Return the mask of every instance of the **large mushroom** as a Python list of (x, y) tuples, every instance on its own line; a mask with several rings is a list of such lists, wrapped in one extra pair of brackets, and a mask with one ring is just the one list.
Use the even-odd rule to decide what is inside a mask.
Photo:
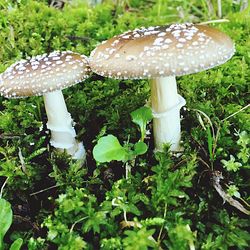
[(120, 79), (140, 79), (147, 78), (151, 79), (151, 98), (152, 108), (154, 116), (153, 123), (154, 136), (156, 149), (162, 149), (163, 143), (170, 143), (172, 152), (180, 150), (180, 140), (181, 136), (180, 121), (180, 109), (185, 103), (185, 99), (177, 93), (176, 76), (180, 76), (198, 72), (214, 67), (223, 63), (230, 59), (234, 53), (234, 46), (232, 40), (225, 34), (213, 28), (203, 25), (186, 23), (184, 24), (174, 24), (167, 26), (160, 26), (136, 29), (133, 31), (129, 31), (105, 41), (93, 50), (89, 60), (92, 71), (103, 76)]
[(12, 65), (3, 72), (0, 76), (0, 94), (7, 98), (17, 98), (43, 95), (44, 99), (45, 107), (48, 119), (47, 127), (51, 132), (51, 137), (50, 144), (58, 149), (64, 150), (74, 158), (77, 159), (83, 159), (85, 156), (85, 150), (83, 144), (75, 140), (76, 134), (73, 124), (73, 121), (70, 114), (67, 110), (63, 95), (61, 90), (78, 83), (89, 77), (90, 70), (87, 58), (88, 57), (69, 51), (62, 52), (56, 51), (49, 54), (39, 55), (27, 60), (22, 60)]

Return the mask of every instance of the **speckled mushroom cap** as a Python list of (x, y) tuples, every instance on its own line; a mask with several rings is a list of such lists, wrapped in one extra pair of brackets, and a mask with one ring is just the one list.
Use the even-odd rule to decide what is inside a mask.
[(28, 97), (26, 96), (43, 95), (45, 93), (63, 89), (75, 84), (89, 77), (90, 70), (87, 57), (70, 51), (58, 52), (60, 51), (55, 51), (49, 54), (39, 55), (27, 60), (22, 60), (12, 65), (3, 72), (0, 76), (0, 94), (5, 97), (9, 98)]
[(234, 46), (232, 40), (225, 34), (213, 28), (203, 25), (186, 23), (184, 24), (173, 24), (169, 26), (160, 26), (136, 29), (133, 31), (129, 31), (114, 37), (102, 43), (91, 53), (90, 60), (90, 65), (93, 71), (100, 75), (115, 78), (150, 78), (168, 76), (173, 75), (177, 76), (189, 74), (212, 68), (225, 62), (231, 58), (234, 53)]

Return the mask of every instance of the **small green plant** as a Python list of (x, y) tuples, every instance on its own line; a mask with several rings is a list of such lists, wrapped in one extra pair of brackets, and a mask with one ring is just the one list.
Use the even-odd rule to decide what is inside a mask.
[[(214, 164), (217, 157), (220, 157), (216, 153), (221, 130), (221, 126), (218, 126), (216, 133), (213, 124), (209, 116), (200, 110), (196, 110), (198, 119), (200, 124), (205, 131), (207, 135), (207, 146), (209, 154), (209, 163), (200, 158), (199, 159), (208, 169), (211, 174), (212, 184), (220, 196), (231, 205), (235, 207), (242, 212), (248, 215), (250, 214), (250, 210), (247, 210), (250, 206), (245, 200), (241, 198), (240, 194), (236, 185), (229, 185), (227, 191), (225, 191), (221, 183), (224, 178), (223, 173), (215, 169)], [(223, 159), (220, 161), (225, 169), (229, 172), (239, 172), (239, 170), (243, 168), (243, 164), (246, 163), (247, 163), (248, 159), (249, 150), (247, 146), (249, 143), (249, 139), (245, 130), (241, 133), (234, 134), (239, 137), (236, 143), (240, 146), (239, 151), (240, 151), (237, 155), (240, 160), (244, 163), (239, 162), (236, 159), (233, 155), (230, 155), (230, 159), (228, 160)], [(240, 112), (250, 106), (248, 105), (222, 120), (222, 124), (227, 120)], [(237, 199), (240, 199), (242, 203), (240, 203)], [(233, 196), (236, 198), (238, 198), (234, 200)]]
[[(240, 138), (237, 141), (237, 143), (240, 147), (240, 151), (237, 155), (240, 160), (242, 160), (243, 163), (247, 163), (250, 157), (250, 148), (249, 146), (250, 142), (250, 138), (249, 134), (245, 131), (241, 131), (243, 132), (238, 132), (234, 134)], [(250, 166), (247, 167), (250, 168)]]
[[(148, 148), (147, 144), (144, 142), (147, 132), (146, 127), (153, 117), (151, 109), (147, 107), (141, 107), (131, 113), (132, 121), (139, 126), (140, 133), (140, 137), (139, 141), (135, 143), (131, 143), (128, 141), (122, 146), (117, 138), (113, 135), (109, 135), (101, 137), (98, 141), (96, 146), (94, 147), (93, 152), (94, 159), (98, 162), (102, 163), (105, 162), (109, 162), (114, 160), (121, 161), (125, 163), (129, 161), (133, 161), (137, 156), (145, 154), (147, 152)], [(127, 177), (127, 170), (126, 175)], [(128, 165), (125, 166), (128, 167)]]
[(224, 169), (225, 167), (227, 171), (233, 171), (235, 172), (239, 170), (242, 165), (240, 162), (235, 161), (235, 157), (232, 155), (230, 155), (230, 160), (226, 161), (228, 160), (221, 160), (221, 164), (222, 162)]
[[(161, 152), (154, 152), (151, 138), (147, 139), (150, 126), (144, 127), (151, 116), (151, 111), (144, 108), (134, 111), (145, 104), (150, 95), (150, 86), (148, 80), (121, 80), (93, 76), (84, 82), (64, 91), (68, 108), (74, 119), (78, 140), (85, 142), (87, 154), (85, 165), (78, 164), (62, 154), (53, 152), (48, 145), (50, 135), (46, 127), (47, 120), (42, 97), (10, 100), (0, 97), (0, 187), (4, 188), (5, 205), (11, 203), (14, 223), (4, 229), (3, 224), (9, 215), (0, 207), (0, 225), (2, 250), (11, 250), (11, 243), (18, 238), (23, 238), (22, 249), (37, 250), (53, 249), (66, 250), (98, 249), (109, 250), (138, 249), (177, 250), (197, 249), (206, 250), (249, 249), (250, 242), (249, 229), (249, 192), (249, 136), (250, 132), (249, 109), (250, 21), (249, 8), (243, 11), (247, 1), (224, 0), (221, 7), (224, 22), (211, 22), (207, 25), (215, 27), (229, 35), (235, 43), (235, 55), (226, 63), (211, 70), (179, 77), (179, 91), (186, 99), (188, 108), (200, 110), (207, 115), (199, 114), (203, 123), (199, 123), (194, 112), (181, 109), (183, 152), (178, 157), (169, 153), (167, 147)], [(56, 50), (68, 50), (87, 55), (101, 42), (123, 32), (137, 28), (188, 22), (199, 23), (217, 19), (217, 1), (123, 0), (106, 0), (92, 8), (87, 1), (66, 1), (62, 10), (49, 7), (47, 0), (0, 0), (0, 73), (16, 61)], [(106, 143), (99, 152), (102, 158), (96, 166), (91, 151), (99, 139), (107, 136)], [(122, 177), (123, 172), (122, 166), (133, 171), (128, 180)], [(230, 161), (230, 155), (235, 158), (231, 172), (224, 166)], [(112, 145), (115, 150), (103, 155)], [(131, 121), (130, 112), (134, 113)], [(242, 164), (235, 167), (234, 163)]]

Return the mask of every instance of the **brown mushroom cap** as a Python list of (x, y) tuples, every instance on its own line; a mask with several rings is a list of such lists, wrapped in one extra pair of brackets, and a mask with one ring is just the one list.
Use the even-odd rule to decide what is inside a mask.
[(58, 52), (60, 51), (55, 51), (49, 54), (39, 55), (27, 60), (22, 60), (12, 65), (3, 72), (0, 76), (0, 94), (8, 98), (14, 98), (40, 95), (57, 90), (60, 90), (76, 84), (89, 77), (90, 70), (87, 57), (70, 51)]
[(225, 34), (213, 28), (203, 25), (187, 23), (183, 24), (173, 24), (169, 26), (160, 26), (136, 29), (133, 31), (129, 31), (114, 37), (100, 44), (91, 54), (90, 59), (90, 64), (92, 71), (100, 75), (115, 78), (149, 78), (169, 76), (172, 75), (177, 76), (189, 74), (202, 71), (214, 67), (223, 63), (230, 59), (234, 53), (234, 46), (232, 40)]

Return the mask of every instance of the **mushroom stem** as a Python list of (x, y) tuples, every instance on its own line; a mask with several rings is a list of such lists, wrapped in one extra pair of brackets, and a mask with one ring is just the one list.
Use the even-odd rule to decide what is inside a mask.
[(80, 159), (84, 159), (85, 155), (85, 151), (82, 143), (78, 143), (75, 138), (76, 134), (75, 130), (72, 125), (73, 121), (70, 114), (67, 109), (65, 101), (61, 90), (45, 93), (44, 98), (45, 107), (48, 119), (47, 127), (51, 132), (51, 137), (50, 144), (56, 148), (60, 150), (67, 150), (65, 151), (73, 157), (71, 158)]
[(162, 150), (163, 144), (169, 142), (171, 151), (179, 151), (180, 149), (181, 128), (180, 125), (180, 108), (185, 105), (185, 99), (178, 95), (177, 90), (177, 86), (175, 76), (170, 76), (168, 77), (163, 77), (155, 78), (151, 80), (151, 98), (153, 114), (154, 117), (153, 122), (153, 127), (155, 144), (156, 150)]

